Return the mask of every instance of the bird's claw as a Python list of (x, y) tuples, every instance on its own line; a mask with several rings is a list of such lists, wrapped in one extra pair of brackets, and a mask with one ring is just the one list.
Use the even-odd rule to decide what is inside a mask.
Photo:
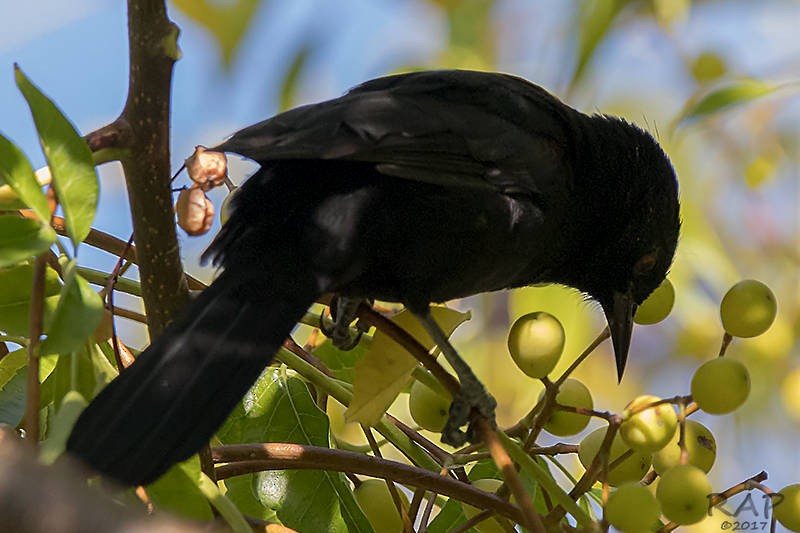
[[(320, 322), (319, 329), (326, 337), (330, 338), (334, 346), (339, 349), (345, 351), (351, 350), (357, 346), (361, 339), (363, 334), (368, 328), (360, 320), (355, 324), (357, 331), (354, 335), (349, 325), (355, 317), (354, 314), (359, 302), (360, 301), (344, 300), (344, 308), (340, 310), (339, 305), (340, 301), (337, 296), (331, 306), (331, 310), (333, 315), (334, 321), (332, 325), (324, 318), (324, 311), (320, 313)], [(347, 311), (341, 314), (341, 310)]]
[[(482, 384), (477, 382), (472, 386), (467, 387), (463, 385), (451, 403), (448, 419), (442, 432), (442, 442), (455, 447), (461, 447), (467, 442), (477, 443), (481, 440), (478, 430), (473, 418), (473, 410), (487, 419), (492, 428), (496, 428), (495, 411), (497, 403), (494, 397), (486, 391)], [(459, 429), (468, 423), (467, 432)]]
[(359, 329), (355, 335), (351, 334), (350, 328), (348, 327), (343, 331), (339, 331), (338, 328), (334, 328), (333, 334), (331, 338), (333, 345), (340, 350), (347, 351), (354, 349), (358, 344), (364, 332)]

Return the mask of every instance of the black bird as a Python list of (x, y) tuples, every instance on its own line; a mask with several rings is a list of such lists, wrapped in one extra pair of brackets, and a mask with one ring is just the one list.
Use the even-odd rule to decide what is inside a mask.
[[(204, 255), (224, 271), (190, 306), (188, 310), (92, 402), (75, 425), (66, 449), (97, 471), (130, 486), (152, 482), (176, 462), (188, 458), (207, 442), (265, 367), (302, 314), (323, 292), (340, 294), (346, 311), (355, 299), (370, 298), (404, 303), (453, 357), (457, 356), (430, 318), (428, 304), (486, 292), (541, 283), (559, 283), (582, 291), (602, 305), (609, 323), (620, 380), (626, 362), (635, 308), (662, 282), (672, 260), (679, 232), (678, 181), (667, 157), (650, 134), (621, 119), (603, 115), (588, 116), (569, 107), (538, 86), (511, 75), (465, 71), (430, 71), (384, 77), (360, 84), (340, 98), (296, 108), (238, 132), (213, 150), (238, 153), (263, 165), (237, 192), (231, 217)], [(465, 394), (456, 399), (443, 440), (461, 442), (470, 407), (477, 406), (491, 417), (493, 402), (463, 364), (456, 364)]]

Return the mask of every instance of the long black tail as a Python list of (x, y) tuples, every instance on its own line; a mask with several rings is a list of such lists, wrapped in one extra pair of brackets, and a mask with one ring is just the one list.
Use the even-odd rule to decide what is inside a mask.
[(211, 438), (237, 403), (262, 372), (293, 327), (317, 295), (312, 281), (294, 276), (290, 282), (265, 275), (245, 275), (233, 269), (225, 272), (191, 304), (183, 318), (171, 326), (140, 355), (135, 362), (97, 396), (79, 418), (67, 442), (67, 450), (94, 470), (127, 485), (147, 484), (157, 479), (172, 465), (189, 457)]

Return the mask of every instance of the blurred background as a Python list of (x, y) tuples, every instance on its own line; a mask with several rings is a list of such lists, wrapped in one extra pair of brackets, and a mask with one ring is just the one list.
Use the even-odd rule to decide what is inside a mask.
[[(618, 114), (654, 133), (671, 157), (680, 179), (683, 221), (682, 236), (670, 277), (678, 294), (673, 312), (662, 324), (636, 327), (627, 374), (620, 387), (615, 383), (610, 345), (603, 345), (575, 374), (593, 390), (596, 409), (619, 411), (636, 395), (648, 393), (664, 397), (688, 393), (692, 372), (703, 361), (716, 355), (722, 336), (717, 304), (730, 285), (743, 278), (755, 278), (767, 283), (778, 297), (779, 317), (765, 336), (734, 341), (727, 354), (746, 362), (754, 385), (745, 407), (730, 416), (692, 415), (716, 433), (719, 459), (710, 474), (715, 490), (723, 490), (764, 469), (771, 475), (766, 485), (776, 489), (800, 479), (800, 348), (797, 341), (800, 330), (800, 38), (800, 3), (795, 1), (603, 0), (586, 2), (555, 0), (175, 0), (169, 4), (171, 18), (180, 26), (183, 57), (176, 65), (173, 90), (172, 154), (176, 170), (197, 144), (213, 145), (236, 130), (292, 106), (335, 97), (363, 80), (394, 72), (426, 68), (462, 68), (503, 71), (526, 77), (582, 111)], [(4, 30), (0, 35), (0, 130), (23, 149), (37, 167), (44, 164), (27, 107), (13, 83), (12, 66), (16, 61), (85, 134), (113, 120), (123, 106), (127, 89), (127, 44), (125, 2), (105, 0), (42, 0), (4, 4)], [(453, 304), (472, 311), (473, 319), (456, 332), (455, 342), (500, 401), (499, 423), (512, 424), (531, 408), (542, 387), (515, 369), (504, 344), (510, 322), (524, 313), (545, 309), (563, 321), (568, 339), (563, 368), (603, 329), (602, 312), (579, 294), (554, 286), (476, 297)], [(94, 226), (127, 240), (131, 230), (123, 178), (118, 165), (101, 167), (101, 203)], [(179, 231), (187, 271), (208, 280), (213, 273), (200, 267), (197, 259), (217, 227), (207, 236), (192, 239)], [(106, 270), (113, 267), (113, 258), (83, 246), (81, 263)], [(120, 320), (123, 340), (138, 348), (147, 342), (142, 329)], [(233, 161), (232, 179), (239, 183), (254, 167), (247, 161)], [(119, 296), (117, 304), (140, 310), (140, 302)], [(210, 196), (218, 206), (226, 193), (214, 190)], [(578, 443), (580, 436), (557, 440)], [(544, 445), (558, 441), (545, 435)]]

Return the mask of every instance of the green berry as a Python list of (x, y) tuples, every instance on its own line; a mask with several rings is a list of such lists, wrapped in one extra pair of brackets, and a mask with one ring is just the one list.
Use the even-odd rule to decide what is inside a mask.
[[(505, 529), (501, 525), (495, 518), (487, 518), (472, 528), (481, 533), (504, 533)], [(472, 481), (472, 485), (476, 488), (486, 492), (495, 493), (503, 483), (500, 479), (483, 478)], [(461, 502), (462, 509), (467, 519), (471, 519), (481, 512), (482, 510), (468, 504)]]
[(447, 420), (449, 412), (450, 400), (419, 381), (416, 381), (412, 384), (409, 396), (409, 407), (410, 413), (414, 421), (421, 427), (427, 430), (435, 432), (441, 432)]
[(750, 393), (750, 377), (746, 367), (739, 361), (728, 358), (716, 358), (705, 363), (696, 370), (691, 382), (691, 392), (694, 400), (700, 409), (711, 414), (726, 414), (732, 412), (744, 403)]
[(706, 516), (709, 502), (708, 495), (712, 493), (711, 483), (704, 472), (696, 467), (688, 464), (676, 466), (668, 470), (662, 475), (657, 488), (656, 495), (664, 514), (668, 519), (681, 525), (689, 525), (700, 521)]
[(625, 533), (643, 531), (649, 531), (659, 518), (661, 513), (659, 502), (648, 488), (636, 482), (629, 482), (619, 486), (615, 491), (611, 493), (605, 506), (604, 516), (609, 523), (617, 529)]
[(565, 342), (565, 334), (562, 326), (558, 319), (546, 312), (534, 312), (518, 318), (511, 327), (508, 337), (508, 349), (516, 365), (527, 375), (534, 378), (542, 378), (548, 375), (556, 365), (562, 353)]
[(725, 294), (720, 305), (720, 314), (723, 326), (726, 332), (732, 336), (746, 338), (758, 336), (765, 332), (772, 325), (777, 313), (777, 303), (774, 295), (767, 285), (755, 280), (743, 280), (736, 284)]
[[(669, 443), (676, 431), (677, 425), (677, 415), (671, 404), (661, 404), (641, 411), (626, 418), (622, 424), (619, 431), (622, 438), (631, 448), (638, 451), (651, 453), (660, 450)], [(645, 395), (638, 397), (628, 404), (625, 412), (630, 412), (647, 405), (659, 401), (659, 396)]]
[(792, 531), (800, 531), (800, 483), (796, 483), (785, 487), (779, 491), (780, 497), (773, 498), (773, 515), (783, 526)]
[[(403, 524), (401, 516), (398, 512), (385, 481), (377, 479), (369, 479), (362, 482), (354, 491), (356, 500), (375, 531), (390, 533), (399, 533), (403, 531)], [(409, 509), (409, 502), (404, 493), (398, 489), (404, 508)]]
[(664, 280), (637, 309), (633, 320), (638, 324), (645, 325), (655, 324), (665, 319), (669, 314), (673, 307), (675, 299), (675, 291), (673, 285), (668, 279)]
[[(716, 444), (714, 436), (708, 428), (694, 420), (685, 420), (685, 443), (688, 455), (688, 463), (699, 468), (707, 473), (714, 464), (716, 456)], [(679, 464), (681, 451), (678, 445), (680, 431), (676, 431), (670, 443), (662, 449), (653, 454), (653, 467), (660, 476), (671, 468)]]
[[(619, 486), (627, 482), (638, 481), (647, 473), (651, 464), (651, 454), (634, 451), (629, 456), (608, 472), (607, 480), (610, 486)], [(584, 438), (579, 444), (578, 457), (583, 466), (588, 469), (598, 452), (607, 431), (607, 427), (602, 427), (595, 430)], [(609, 466), (630, 449), (621, 438), (618, 433), (612, 442), (609, 457)]]
[[(544, 425), (544, 429), (555, 436), (567, 436), (576, 434), (583, 430), (588, 424), (590, 417), (586, 415), (556, 409)], [(561, 405), (587, 409), (593, 409), (593, 401), (589, 389), (582, 383), (576, 379), (568, 378), (561, 386), (556, 396), (556, 403)], [(544, 394), (544, 390), (540, 396), (540, 402)]]

